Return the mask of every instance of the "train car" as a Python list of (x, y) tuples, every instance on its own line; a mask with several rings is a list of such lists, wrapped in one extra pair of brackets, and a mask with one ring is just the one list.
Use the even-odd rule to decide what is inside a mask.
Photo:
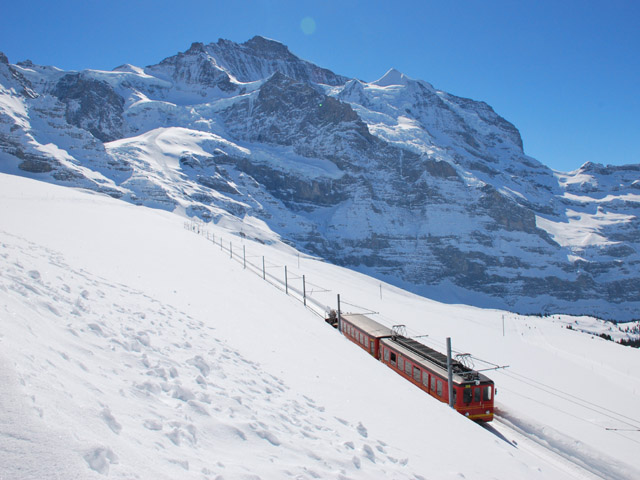
[[(447, 357), (441, 353), (412, 339), (401, 336), (393, 336), (380, 340), (380, 348), (382, 356), (381, 361), (398, 373), (435, 398), (449, 404)], [(493, 419), (494, 407), (494, 383), (486, 376), (465, 366), (452, 358), (453, 384), (453, 407), (460, 413), (475, 421), (489, 422)]]
[[(438, 400), (449, 404), (447, 356), (421, 343), (397, 333), (364, 315), (358, 314), (343, 314), (340, 320), (340, 329), (345, 336), (405, 378)], [(452, 359), (453, 385), (453, 406), (460, 413), (475, 421), (489, 422), (494, 418), (494, 382), (484, 375)]]
[(342, 314), (340, 324), (341, 333), (379, 360), (380, 357), (380, 339), (392, 336), (392, 330), (384, 326), (364, 315), (358, 314)]

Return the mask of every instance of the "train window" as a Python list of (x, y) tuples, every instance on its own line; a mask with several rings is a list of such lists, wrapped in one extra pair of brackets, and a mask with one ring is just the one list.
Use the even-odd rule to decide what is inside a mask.
[(385, 362), (389, 363), (389, 350), (385, 348), (384, 351), (384, 358)]
[(437, 380), (437, 394), (438, 396), (442, 396), (443, 388), (443, 384), (441, 380)]
[(472, 399), (472, 389), (470, 388), (466, 388), (464, 389), (463, 398), (463, 402), (466, 404), (470, 403)]
[(375, 354), (375, 344), (373, 340), (370, 340), (370, 352), (371, 354)]
[(474, 388), (474, 402), (480, 402), (481, 398), (481, 392), (482, 388)]
[(403, 369), (404, 371), (404, 361), (403, 357), (398, 356), (398, 369), (402, 371)]
[(428, 376), (427, 372), (423, 372), (422, 381), (423, 385), (428, 388), (429, 382), (429, 374)]
[(390, 363), (395, 366), (396, 364), (396, 354), (394, 352), (390, 352)]
[(492, 396), (491, 386), (485, 386), (483, 390), (483, 400), (486, 401), (490, 401)]
[(419, 368), (415, 367), (413, 369), (413, 377), (415, 381), (420, 382), (421, 378), (421, 371)]
[(436, 389), (436, 378), (433, 376), (431, 376), (431, 385), (430, 389), (431, 391), (435, 391)]
[(457, 403), (457, 391), (455, 387), (453, 390), (453, 405), (456, 405)]
[(411, 362), (405, 361), (405, 373), (410, 376), (411, 376), (412, 368)]

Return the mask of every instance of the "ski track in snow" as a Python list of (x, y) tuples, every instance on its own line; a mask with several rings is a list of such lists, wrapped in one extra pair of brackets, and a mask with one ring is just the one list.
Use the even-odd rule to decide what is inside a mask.
[[(412, 474), (402, 453), (368, 436), (366, 427), (359, 422), (334, 418), (312, 399), (301, 395), (215, 336), (215, 328), (133, 288), (71, 268), (60, 254), (0, 230), (0, 291), (4, 329), (0, 334), (0, 377), (4, 386), (0, 395), (0, 461), (8, 469), (0, 475), (1, 480), (48, 478), (140, 478), (140, 472), (148, 470), (154, 478), (181, 478), (191, 472), (204, 479), (315, 478), (368, 478), (365, 466), (375, 466), (376, 476), (387, 478), (423, 478)], [(81, 431), (71, 429), (80, 415), (87, 428)], [(262, 456), (261, 461), (243, 462), (242, 454)], [(255, 471), (255, 465), (269, 466)], [(149, 454), (141, 458), (140, 450)], [(20, 348), (26, 342), (31, 348)]]

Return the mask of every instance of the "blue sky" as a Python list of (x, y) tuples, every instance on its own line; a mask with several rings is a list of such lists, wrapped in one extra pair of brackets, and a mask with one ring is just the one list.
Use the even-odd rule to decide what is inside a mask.
[(367, 81), (378, 79), (392, 66), (413, 78), (425, 80), (450, 93), (486, 102), (521, 131), (526, 152), (552, 168), (569, 172), (587, 161), (609, 164), (640, 163), (640, 1), (541, 0), (343, 1), (210, 0), (206, 1), (122, 0), (46, 1), (4, 1), (0, 18), (0, 48), (13, 63), (26, 59), (66, 69), (110, 69), (126, 62), (145, 67), (188, 48), (193, 41), (214, 42), (223, 37), (241, 43), (258, 34), (281, 41), (296, 55), (341, 74)]

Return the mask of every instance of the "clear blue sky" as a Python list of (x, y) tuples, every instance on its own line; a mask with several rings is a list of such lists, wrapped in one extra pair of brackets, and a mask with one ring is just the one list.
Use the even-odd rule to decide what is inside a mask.
[(284, 42), (294, 54), (338, 73), (368, 81), (377, 79), (393, 66), (411, 77), (431, 82), (435, 87), (457, 95), (485, 101), (520, 130), (527, 153), (556, 170), (569, 171), (588, 161), (610, 164), (640, 163), (640, 0), (533, 0), (349, 1), (193, 0), (175, 1), (156, 0), (10, 1), (3, 2), (0, 17), (0, 48), (13, 64), (25, 59), (66, 69), (110, 69), (126, 62), (145, 67), (188, 48), (193, 41), (216, 42), (220, 37), (242, 43), (257, 34)]

